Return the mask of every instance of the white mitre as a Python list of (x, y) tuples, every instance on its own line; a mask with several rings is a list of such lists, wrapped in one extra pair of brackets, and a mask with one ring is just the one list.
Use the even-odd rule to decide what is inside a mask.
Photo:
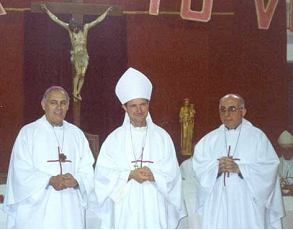
[(115, 92), (118, 98), (122, 104), (124, 104), (131, 100), (139, 98), (143, 98), (149, 100), (150, 100), (152, 91), (152, 85), (149, 79), (142, 73), (135, 69), (130, 67), (121, 77), (118, 82), (116, 86)]
[(291, 133), (290, 133), (286, 130), (284, 131), (283, 131), (281, 135), (280, 135), (278, 139), (278, 143), (281, 145), (292, 145), (293, 143), (293, 137)]

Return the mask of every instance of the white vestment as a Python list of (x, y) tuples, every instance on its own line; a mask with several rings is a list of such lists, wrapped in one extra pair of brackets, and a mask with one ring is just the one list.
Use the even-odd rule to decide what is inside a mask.
[[(255, 127), (247, 120), (243, 119), (241, 124), (234, 130), (228, 130), (222, 125), (202, 138), (196, 146), (193, 157), (193, 166), (195, 170), (197, 191), (197, 202), (198, 206), (196, 210), (203, 218), (203, 228), (235, 228), (244, 228), (248, 229), (255, 228), (281, 228), (281, 219), (284, 215), (284, 211), (280, 186), (277, 174), (279, 159), (266, 135), (259, 129)], [(227, 156), (229, 145), (231, 147), (230, 152), (230, 156), (240, 159), (235, 161), (238, 165), (242, 175), (243, 179), (236, 173), (223, 174), (217, 178), (219, 165), (218, 159), (223, 156)]]
[[(63, 120), (63, 126), (53, 128), (44, 116), (36, 121), (25, 126), (21, 129), (13, 148), (10, 163), (5, 197), (3, 209), (8, 215), (7, 228), (48, 228), (57, 229), (64, 228), (85, 228), (85, 209), (87, 206), (89, 194), (93, 192), (93, 178), (94, 174), (93, 167), (94, 160), (87, 140), (82, 131), (75, 126)], [(46, 162), (49, 160), (58, 160), (58, 144), (70, 162), (61, 162), (63, 174), (70, 173), (78, 182), (79, 186), (75, 188), (68, 188), (57, 192), (49, 183), (50, 177), (60, 174), (60, 166), (59, 162)]]
[(186, 160), (181, 163), (180, 168), (182, 180), (194, 180), (195, 176), (195, 174), (193, 168), (193, 161), (191, 156), (190, 158)]
[(133, 229), (141, 228), (148, 229), (171, 228), (176, 228), (181, 218), (185, 216), (185, 209), (181, 195), (181, 180), (180, 171), (173, 143), (167, 132), (153, 123), (149, 115), (147, 118), (147, 133), (143, 155), (143, 161), (153, 161), (141, 164), (150, 168), (154, 176), (155, 182), (146, 181), (142, 183), (132, 180), (128, 181), (130, 171), (134, 169), (134, 163), (130, 162), (136, 160), (138, 156), (134, 157), (133, 147), (137, 145), (131, 141), (130, 121), (126, 113), (124, 124), (109, 135), (103, 144), (97, 162), (95, 170), (95, 188), (99, 210), (98, 214), (102, 221), (102, 228), (110, 228)]
[(282, 178), (286, 179), (286, 182), (290, 184), (293, 184), (293, 159), (287, 160), (282, 157), (280, 159), (279, 171), (279, 176)]

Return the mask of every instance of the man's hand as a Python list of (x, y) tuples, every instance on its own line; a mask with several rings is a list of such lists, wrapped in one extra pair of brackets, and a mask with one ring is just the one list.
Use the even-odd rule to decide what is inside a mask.
[(108, 13), (113, 10), (113, 7), (111, 5), (107, 10), (106, 12)]
[(69, 173), (62, 175), (63, 181), (67, 189), (69, 187), (74, 187), (78, 186), (78, 183), (76, 179)]
[(129, 175), (129, 180), (133, 179), (137, 181), (138, 183), (142, 183), (146, 181), (154, 181), (154, 179), (153, 175), (151, 171), (148, 167), (144, 166), (143, 168), (138, 168), (134, 170), (131, 171)]
[(50, 179), (49, 183), (55, 190), (59, 191), (66, 188), (66, 186), (64, 182), (63, 177), (62, 175), (58, 175), (56, 176), (52, 176)]
[(68, 174), (53, 176), (51, 177), (49, 183), (55, 190), (59, 191), (67, 188), (74, 187), (78, 186), (78, 182), (77, 181), (71, 174), (67, 173)]
[(147, 176), (149, 181), (154, 181), (154, 177), (153, 174), (150, 169), (146, 166), (145, 165), (142, 169), (142, 174), (145, 176)]
[(219, 160), (219, 169), (218, 173), (220, 174), (224, 172), (227, 172), (240, 173), (239, 167), (238, 166), (233, 159), (233, 157), (231, 156), (229, 157), (221, 157)]
[(48, 10), (45, 4), (41, 4), (41, 9), (46, 12), (48, 11)]

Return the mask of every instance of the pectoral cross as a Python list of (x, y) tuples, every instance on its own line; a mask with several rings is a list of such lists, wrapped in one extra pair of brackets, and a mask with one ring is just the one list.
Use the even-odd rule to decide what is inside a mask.
[[(227, 156), (228, 157), (230, 157), (230, 154), (231, 146), (229, 145)], [(226, 172), (224, 172), (224, 186), (226, 186)], [(237, 158), (236, 158), (232, 158), (232, 160), (241, 160)], [(230, 173), (228, 171), (227, 176), (228, 178), (230, 174)]]
[(71, 160), (67, 160), (66, 161), (67, 157), (64, 153), (60, 153), (60, 148), (58, 145), (58, 155), (59, 159), (57, 160), (49, 160), (46, 162), (59, 162), (60, 168), (60, 175), (62, 175), (62, 163), (71, 162), (72, 162)]
[(142, 168), (142, 164), (145, 163), (155, 163), (153, 161), (149, 161), (145, 160), (147, 161), (141, 160), (133, 160), (135, 161), (131, 161), (131, 163), (135, 163), (134, 168), (137, 169), (139, 167), (137, 163), (141, 162), (140, 163), (140, 168)]
[[(231, 146), (229, 145), (227, 156), (228, 158), (230, 156), (230, 152)], [(224, 172), (224, 186), (226, 186), (226, 172)], [(229, 174), (228, 172), (228, 176), (229, 178)]]

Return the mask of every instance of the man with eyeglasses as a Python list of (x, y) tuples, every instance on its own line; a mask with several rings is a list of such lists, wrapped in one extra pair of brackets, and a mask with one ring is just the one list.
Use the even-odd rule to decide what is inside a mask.
[(253, 126), (248, 120), (244, 119), (246, 112), (244, 99), (240, 96), (235, 94), (228, 94), (220, 99), (219, 108), (219, 113), (222, 125), (202, 138), (195, 147), (193, 158), (193, 166), (196, 178), (197, 194), (197, 211), (202, 217), (202, 227), (213, 229), (220, 228), (233, 229), (244, 228), (248, 229), (255, 228), (281, 228), (281, 219), (284, 215), (280, 185), (277, 175), (279, 162), (278, 157), (267, 136), (259, 129)]

